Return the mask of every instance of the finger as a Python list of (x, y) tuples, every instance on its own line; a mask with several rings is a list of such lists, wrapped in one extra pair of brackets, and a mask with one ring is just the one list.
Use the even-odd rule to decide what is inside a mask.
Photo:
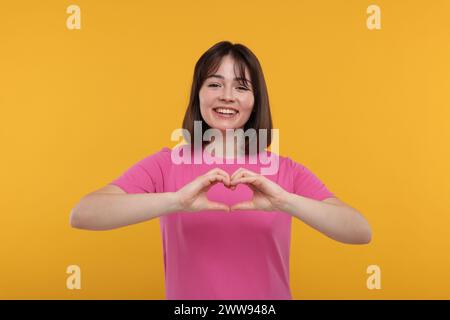
[(241, 167), (235, 171), (231, 176), (230, 178), (232, 181), (234, 177), (244, 170), (244, 169), (245, 168)]
[(242, 178), (248, 176), (245, 171), (241, 171), (235, 175), (231, 180), (230, 182), (232, 182), (240, 178)]
[(202, 182), (201, 181), (202, 188), (205, 188), (210, 186), (218, 182), (220, 182), (225, 183), (225, 179), (222, 175), (216, 174), (212, 175), (208, 175), (204, 176)]
[(241, 167), (233, 173), (231, 177), (231, 179), (233, 179), (239, 176), (249, 176), (256, 175), (258, 174), (254, 172), (243, 167)]
[(243, 177), (254, 176), (258, 175), (258, 174), (254, 172), (244, 168), (241, 168), (235, 172), (231, 177), (231, 181), (232, 181), (238, 178)]
[(236, 185), (241, 183), (250, 184), (256, 187), (258, 187), (262, 186), (262, 181), (256, 176), (252, 176), (248, 177), (243, 177), (237, 178), (231, 181), (231, 186), (236, 186)]
[(229, 187), (230, 185), (231, 180), (229, 174), (226, 172), (222, 170), (218, 171), (218, 173), (222, 175), (224, 178), (225, 179), (223, 183), (224, 183), (225, 186)]
[(220, 168), (217, 167), (207, 172), (206, 174), (212, 174), (219, 173), (225, 176), (229, 176), (229, 174), (227, 172)]
[(225, 172), (219, 171), (215, 174), (222, 176), (220, 177), (223, 177), (223, 180), (222, 181), (225, 186), (228, 187), (230, 186), (230, 182), (231, 182), (229, 175)]
[(218, 174), (224, 177), (225, 179), (224, 185), (229, 186), (230, 182), (230, 178), (229, 174), (225, 171), (219, 168), (216, 168), (211, 170), (205, 175), (210, 175), (210, 174), (214, 175)]
[(241, 202), (231, 206), (230, 209), (231, 211), (238, 210), (254, 210), (256, 209), (254, 203), (251, 201), (244, 201), (246, 202)]
[(226, 205), (222, 203), (210, 201), (208, 201), (207, 204), (207, 209), (210, 210), (216, 210), (225, 211), (229, 212), (230, 210), (229, 206)]

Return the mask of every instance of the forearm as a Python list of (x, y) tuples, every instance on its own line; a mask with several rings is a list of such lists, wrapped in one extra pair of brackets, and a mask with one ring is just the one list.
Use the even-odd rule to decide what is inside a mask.
[(364, 217), (356, 210), (348, 206), (337, 205), (311, 199), (292, 193), (286, 193), (284, 203), (282, 209), (283, 211), (299, 219), (320, 232), (333, 239), (344, 243), (355, 244), (362, 244), (369, 243), (371, 238), (371, 231), (370, 226)]
[(70, 219), (71, 225), (76, 228), (91, 230), (107, 230), (121, 227), (146, 221), (179, 210), (177, 199), (174, 193), (169, 192), (165, 193), (120, 194), (91, 194), (86, 196), (76, 205), (72, 211)]

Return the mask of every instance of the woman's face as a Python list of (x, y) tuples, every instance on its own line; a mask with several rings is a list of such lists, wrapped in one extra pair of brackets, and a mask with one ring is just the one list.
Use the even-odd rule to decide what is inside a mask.
[[(201, 114), (203, 118), (210, 127), (221, 130), (225, 134), (225, 129), (234, 129), (243, 128), (250, 116), (254, 105), (254, 98), (252, 84), (248, 82), (249, 87), (241, 86), (234, 73), (234, 59), (229, 55), (223, 57), (220, 66), (214, 75), (212, 75), (205, 80), (199, 92), (200, 108)], [(251, 81), (247, 67), (244, 74), (247, 80)]]

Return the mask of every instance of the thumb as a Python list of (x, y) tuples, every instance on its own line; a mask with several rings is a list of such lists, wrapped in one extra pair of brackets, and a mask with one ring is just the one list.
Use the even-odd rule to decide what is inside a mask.
[(253, 201), (244, 201), (246, 202), (241, 202), (236, 204), (232, 206), (231, 206), (230, 210), (254, 210), (255, 208)]
[(209, 201), (207, 203), (207, 209), (210, 210), (215, 210), (226, 211), (228, 212), (230, 208), (226, 205), (222, 203)]

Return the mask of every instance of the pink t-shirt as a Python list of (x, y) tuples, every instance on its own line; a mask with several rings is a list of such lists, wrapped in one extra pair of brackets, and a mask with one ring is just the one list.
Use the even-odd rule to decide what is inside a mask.
[[(159, 218), (163, 244), (166, 299), (202, 299), (206, 300), (231, 299), (275, 299), (291, 299), (289, 265), (291, 230), (291, 215), (283, 212), (247, 211), (201, 211), (199, 212), (174, 212)], [(139, 161), (111, 183), (120, 187), (128, 193), (174, 192), (201, 175), (217, 166), (232, 175), (240, 166), (261, 174), (260, 168), (269, 166), (260, 162), (252, 164), (246, 155), (246, 164), (218, 164), (175, 164), (171, 158), (171, 149), (165, 147)], [(304, 166), (288, 158), (276, 155), (278, 159), (278, 173), (264, 176), (275, 182), (289, 192), (317, 200), (322, 200), (334, 196), (320, 180)], [(251, 199), (253, 192), (246, 184), (240, 184), (234, 191), (227, 188), (220, 182), (211, 187), (207, 193), (208, 199), (230, 205)]]

